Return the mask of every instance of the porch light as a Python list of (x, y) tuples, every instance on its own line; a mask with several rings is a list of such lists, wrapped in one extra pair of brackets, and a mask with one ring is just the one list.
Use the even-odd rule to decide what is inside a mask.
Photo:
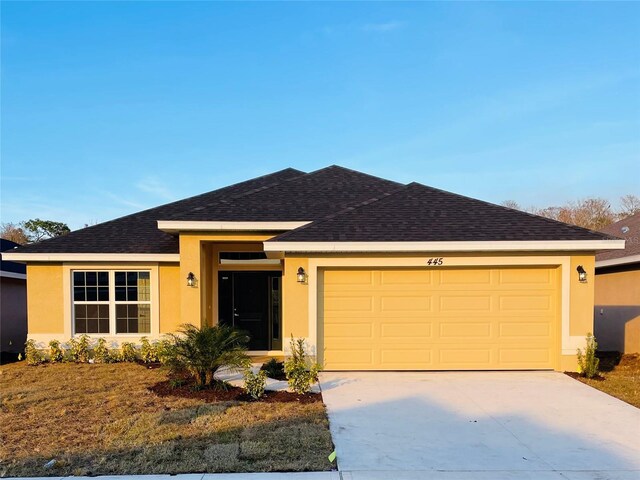
[(577, 268), (579, 282), (584, 283), (588, 282), (587, 281), (587, 273), (581, 264)]
[(305, 283), (306, 282), (306, 278), (307, 276), (305, 271), (303, 267), (299, 267), (297, 273), (297, 282), (301, 283)]
[(194, 287), (196, 279), (194, 274), (192, 273), (194, 272), (189, 272), (188, 276), (187, 277), (187, 286), (192, 287)]

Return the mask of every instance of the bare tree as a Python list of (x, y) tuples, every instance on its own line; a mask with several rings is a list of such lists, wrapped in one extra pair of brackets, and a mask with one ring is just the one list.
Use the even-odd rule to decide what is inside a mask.
[(12, 241), (21, 245), (28, 243), (28, 239), (27, 235), (22, 227), (13, 223), (2, 223), (0, 229), (0, 237), (4, 239)]
[(640, 213), (640, 197), (632, 194), (628, 194), (620, 197), (620, 209), (618, 213), (619, 219), (622, 219), (635, 214)]

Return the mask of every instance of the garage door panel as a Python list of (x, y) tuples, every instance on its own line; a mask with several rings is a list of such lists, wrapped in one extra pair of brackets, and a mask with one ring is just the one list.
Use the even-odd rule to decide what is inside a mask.
[(422, 348), (409, 348), (405, 349), (381, 349), (381, 363), (390, 368), (405, 369), (414, 369), (427, 368), (432, 365), (432, 352), (430, 349)]
[(490, 270), (482, 269), (472, 270), (474, 269), (469, 269), (465, 270), (439, 270), (439, 285), (445, 287), (451, 285), (458, 286), (485, 286), (491, 284), (492, 280), (492, 273)]
[(514, 286), (520, 285), (528, 288), (533, 285), (547, 285), (552, 286), (553, 282), (553, 271), (546, 268), (512, 268), (499, 271), (498, 276), (500, 284)]
[(518, 364), (523, 366), (528, 365), (530, 367), (535, 364), (544, 365), (548, 364), (550, 361), (549, 355), (550, 353), (548, 348), (531, 348), (531, 346), (525, 346), (527, 347), (515, 348), (508, 348), (499, 349), (499, 360), (501, 363)]
[(413, 271), (407, 274), (407, 271), (397, 271), (389, 270), (380, 272), (380, 285), (387, 287), (396, 286), (400, 286), (405, 288), (409, 286), (412, 288), (418, 285), (427, 286), (432, 284), (432, 271)]
[(524, 322), (515, 320), (511, 322), (500, 322), (500, 328), (499, 333), (501, 337), (506, 338), (521, 339), (535, 337), (542, 337), (546, 340), (552, 333), (550, 330), (551, 325), (544, 318), (539, 321), (537, 322)]
[(428, 296), (386, 296), (382, 295), (380, 306), (382, 312), (395, 312), (399, 311), (416, 312), (426, 312), (431, 311), (431, 298)]
[(473, 323), (465, 322), (460, 323), (440, 323), (440, 328), (439, 332), (442, 339), (455, 338), (476, 339), (483, 338), (491, 338), (492, 324), (485, 322), (477, 322)]
[(439, 300), (439, 312), (445, 312), (476, 311), (485, 311), (489, 312), (491, 309), (491, 295), (442, 295)]
[[(324, 270), (320, 318), (324, 325), (324, 344), (323, 349), (325, 368), (339, 370), (357, 369), (372, 370), (413, 370), (418, 369), (443, 370), (553, 368), (556, 357), (559, 301), (557, 270), (552, 268), (458, 268), (425, 270), (395, 269), (368, 270), (364, 273), (351, 270)], [(349, 283), (349, 278), (360, 283)]]

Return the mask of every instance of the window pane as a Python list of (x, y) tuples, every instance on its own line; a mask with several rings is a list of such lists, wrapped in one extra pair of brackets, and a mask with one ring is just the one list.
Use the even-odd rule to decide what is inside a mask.
[(126, 272), (127, 282), (128, 285), (134, 285), (134, 287), (137, 283), (138, 272), (137, 274), (137, 272)]
[(87, 319), (87, 333), (99, 333), (99, 320), (96, 318), (89, 318), (91, 319)]
[(86, 285), (91, 286), (96, 286), (97, 284), (97, 272), (86, 272)]
[(98, 275), (98, 284), (101, 286), (108, 286), (108, 272), (99, 272)]
[(89, 301), (97, 301), (97, 287), (87, 287), (86, 290), (86, 300)]
[(84, 287), (74, 287), (74, 300), (77, 301), (84, 301), (86, 300), (85, 289)]
[(99, 287), (98, 290), (98, 300), (101, 301), (108, 301), (109, 299), (109, 292), (108, 287)]
[(116, 305), (116, 333), (150, 333), (150, 309), (149, 305)]
[(127, 300), (130, 301), (138, 301), (137, 288), (137, 287), (133, 286), (135, 287), (127, 287)]
[(99, 333), (109, 333), (109, 321), (108, 317), (106, 318), (100, 318), (99, 321)]
[(115, 272), (115, 285), (118, 286), (126, 286), (126, 273), (124, 272)]
[(74, 311), (75, 315), (75, 329), (74, 329), (76, 333), (86, 333), (86, 305), (75, 305)]
[(118, 301), (126, 301), (126, 287), (115, 287), (115, 300)]
[(150, 278), (150, 272), (140, 272), (138, 273), (139, 277), (139, 280), (145, 280), (148, 282)]
[(76, 271), (73, 274), (73, 282), (75, 286), (83, 286), (85, 283), (84, 276), (84, 272)]

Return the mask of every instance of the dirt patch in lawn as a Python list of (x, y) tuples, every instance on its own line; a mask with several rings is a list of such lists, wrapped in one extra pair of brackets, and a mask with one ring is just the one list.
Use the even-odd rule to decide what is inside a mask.
[(586, 384), (624, 401), (636, 407), (640, 408), (640, 354), (629, 354), (623, 355), (616, 353), (605, 352), (597, 354), (600, 359), (600, 374), (596, 377), (592, 379), (588, 379), (567, 371), (567, 374)]
[[(165, 474), (195, 472), (300, 471), (330, 470), (332, 466), (326, 458), (333, 449), (324, 405), (319, 395), (296, 399), (290, 394), (268, 394), (265, 401), (244, 401), (240, 389), (231, 389), (227, 398), (204, 398), (210, 391), (195, 392), (196, 396), (178, 395), (158, 387), (169, 382), (164, 369), (151, 369), (135, 364), (88, 365), (62, 364), (29, 367), (22, 363), (0, 366), (0, 476), (35, 476)], [(48, 469), (43, 466), (53, 459), (56, 463)]]
[[(167, 380), (156, 384), (149, 387), (150, 390), (161, 397), (177, 397), (194, 399), (198, 399), (207, 402), (234, 401), (247, 402), (254, 402), (255, 400), (244, 392), (242, 388), (230, 386), (225, 389), (217, 388), (197, 389), (192, 382), (185, 382), (178, 386), (173, 385), (171, 380)], [(269, 403), (283, 403), (296, 402), (305, 404), (322, 402), (322, 396), (318, 393), (299, 394), (283, 391), (266, 391), (264, 395), (259, 401)]]

